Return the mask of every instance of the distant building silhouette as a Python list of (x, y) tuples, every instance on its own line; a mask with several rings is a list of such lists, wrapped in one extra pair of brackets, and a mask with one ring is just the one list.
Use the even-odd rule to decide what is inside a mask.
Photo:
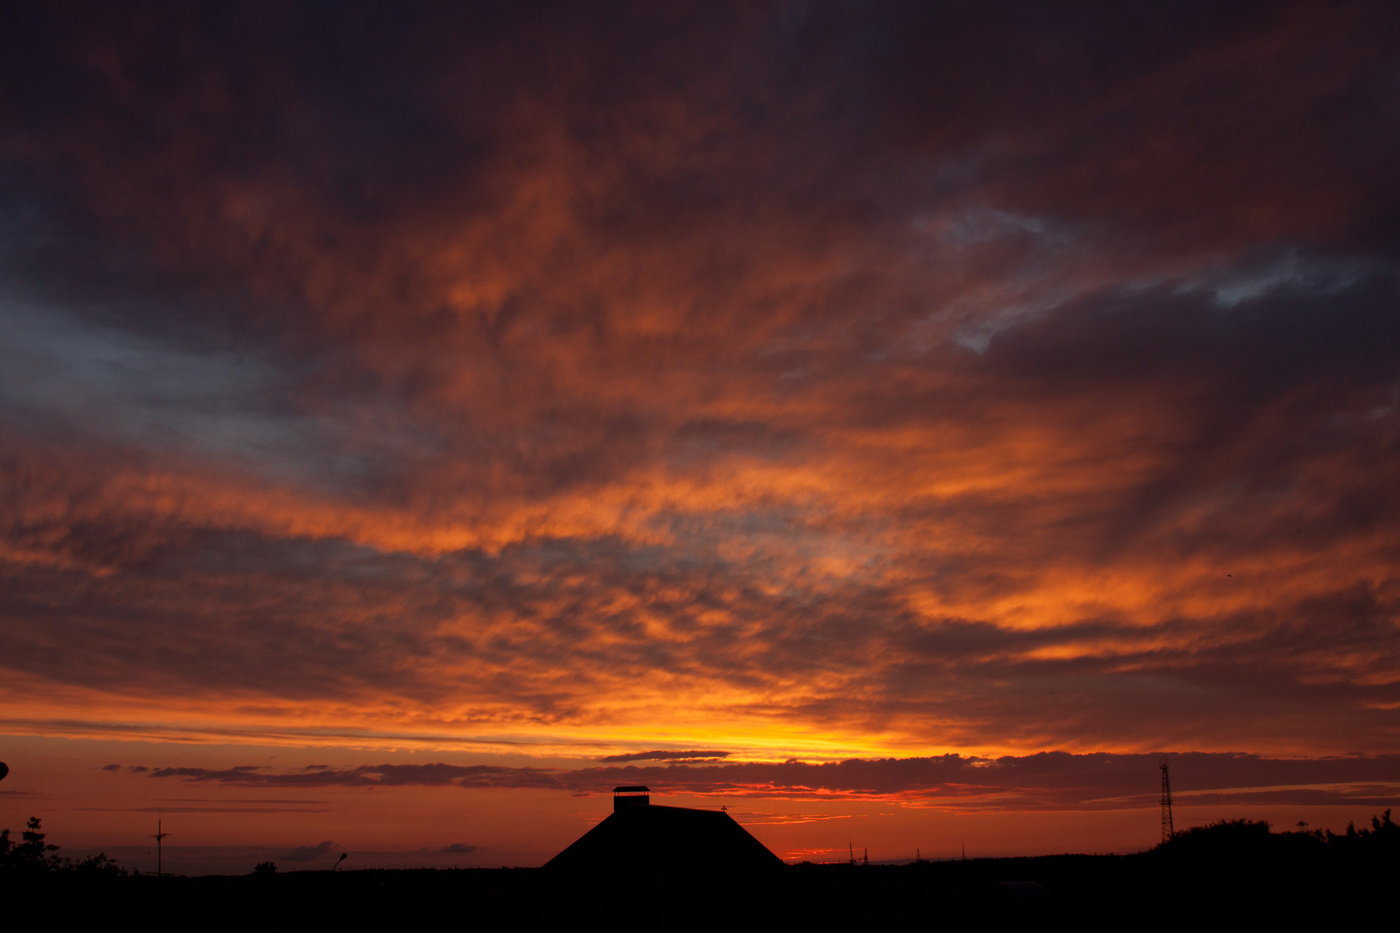
[(544, 870), (554, 875), (608, 879), (629, 883), (678, 879), (745, 879), (758, 882), (781, 873), (784, 863), (722, 810), (709, 810), (651, 805), (648, 787), (637, 785), (614, 788), (614, 812), (547, 863)]

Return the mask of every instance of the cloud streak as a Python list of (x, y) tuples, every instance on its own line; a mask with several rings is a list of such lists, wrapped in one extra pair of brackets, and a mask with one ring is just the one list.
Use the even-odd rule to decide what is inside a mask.
[(716, 761), (729, 757), (732, 753), (727, 751), (711, 750), (690, 750), (686, 751), (664, 750), (654, 750), (650, 751), (626, 753), (600, 757), (598, 761), (609, 764), (642, 761), (670, 761), (679, 762)]
[[(469, 789), (523, 788), (602, 793), (615, 785), (646, 784), (655, 793), (768, 799), (876, 799), (957, 810), (982, 811), (1134, 809), (1156, 807), (1155, 775), (1164, 755), (1077, 754), (1052, 752), (1018, 757), (983, 758), (954, 755), (926, 758), (764, 763), (680, 764), (569, 769), (437, 764), (360, 766), (352, 769), (305, 772), (269, 772), (255, 766), (218, 770), (193, 767), (156, 769), (149, 777), (244, 787), (299, 787), (458, 786)], [(1336, 758), (1272, 759), (1246, 754), (1191, 753), (1165, 756), (1175, 770), (1174, 794), (1185, 804), (1388, 805), (1400, 791), (1400, 757), (1391, 755)]]

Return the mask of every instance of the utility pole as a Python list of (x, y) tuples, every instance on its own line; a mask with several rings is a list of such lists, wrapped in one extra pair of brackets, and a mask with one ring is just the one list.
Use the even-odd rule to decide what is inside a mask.
[(1161, 773), (1161, 834), (1163, 843), (1168, 842), (1174, 834), (1174, 827), (1172, 809), (1172, 801), (1168, 769), (1168, 764), (1164, 762), (1160, 765)]
[(158, 818), (158, 832), (152, 838), (156, 839), (158, 851), (158, 878), (163, 876), (162, 845), (162, 841), (168, 834), (163, 832), (162, 821)]

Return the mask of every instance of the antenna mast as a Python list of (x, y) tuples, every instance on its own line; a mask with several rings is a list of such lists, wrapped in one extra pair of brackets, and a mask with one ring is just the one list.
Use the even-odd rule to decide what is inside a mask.
[(158, 852), (158, 877), (163, 877), (162, 846), (162, 839), (171, 834), (164, 833), (162, 827), (162, 821), (158, 818), (158, 832), (151, 837), (156, 839)]
[(1168, 842), (1174, 834), (1174, 829), (1172, 809), (1172, 801), (1168, 769), (1168, 764), (1164, 762), (1160, 765), (1161, 773), (1161, 831), (1163, 844)]

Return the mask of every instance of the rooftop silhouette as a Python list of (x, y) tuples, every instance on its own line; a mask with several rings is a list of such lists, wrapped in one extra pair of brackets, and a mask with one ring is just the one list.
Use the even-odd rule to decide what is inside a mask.
[(784, 863), (723, 810), (694, 809), (651, 804), (648, 787), (637, 785), (614, 788), (614, 812), (547, 863), (545, 869), (553, 874), (614, 876), (643, 879), (673, 876), (741, 876), (755, 878), (781, 870)]

